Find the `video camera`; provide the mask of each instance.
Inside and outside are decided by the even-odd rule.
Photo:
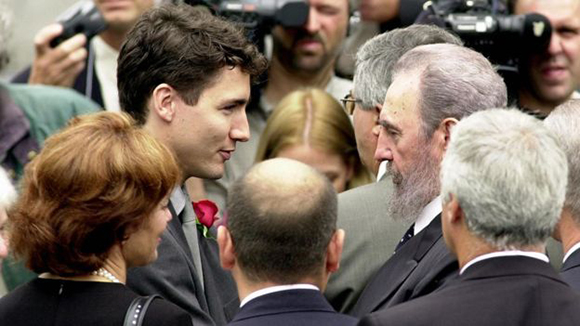
[[[493,64],[498,66],[499,74],[510,77],[517,75],[520,59],[533,53],[539,53],[543,51],[549,46],[552,29],[550,22],[545,16],[538,14],[516,15],[509,15],[506,6],[502,1],[474,0],[453,1],[427,2],[425,6],[425,12],[418,18],[418,22],[430,22],[445,28],[455,33],[463,40],[465,45],[481,53],[489,59]]]
[[[184,3],[191,5],[202,5],[210,9],[213,14],[224,17],[229,20],[240,24],[246,29],[248,37],[263,51],[264,36],[270,33],[271,29],[276,25],[280,25],[287,28],[296,28],[302,26],[307,22],[309,11],[309,5],[307,0],[184,0]]]

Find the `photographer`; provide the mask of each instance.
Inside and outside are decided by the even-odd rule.
[[[533,54],[524,60],[520,70],[521,76],[521,83],[519,89],[519,102],[520,106],[535,112],[542,116],[547,116],[557,105],[561,104],[570,98],[579,98],[580,94],[574,90],[579,88],[580,78],[580,0],[513,0],[512,5],[513,13],[518,15],[535,12],[546,16],[552,25],[552,33],[549,47],[542,54]]]
[[[454,0],[434,1],[435,5],[425,10],[415,22],[422,23],[433,23],[450,29],[464,39],[466,46],[472,46],[489,58],[492,63],[501,66],[500,72],[506,81],[510,95],[510,102],[523,110],[543,119],[558,105],[571,98],[580,97],[579,93],[575,91],[580,86],[580,0],[484,0],[476,1]],[[475,21],[483,25],[488,22],[489,17],[496,25],[478,29]],[[472,29],[465,28],[471,24]]]
[[[119,105],[116,81],[116,72],[118,51],[126,36],[142,13],[163,0],[134,0],[119,2],[114,2],[102,0],[93,0],[95,5],[102,15],[108,27],[91,40],[87,40],[86,35],[78,34],[64,41],[55,47],[51,47],[50,43],[63,33],[63,26],[59,23],[55,23],[42,28],[34,37],[35,57],[31,66],[15,76],[13,82],[22,83],[52,85],[72,88],[90,98],[107,110],[119,111]]]

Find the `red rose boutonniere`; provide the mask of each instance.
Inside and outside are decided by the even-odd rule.
[[[209,234],[209,230],[214,223],[217,219],[216,215],[219,210],[216,204],[209,200],[202,200],[198,202],[192,202],[194,211],[196,215],[196,224],[204,236],[205,237],[211,237],[211,234]]]

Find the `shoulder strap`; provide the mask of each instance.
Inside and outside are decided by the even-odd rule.
[[[141,296],[134,299],[130,305],[127,311],[125,316],[123,326],[141,326],[143,322],[146,311],[151,302],[156,298],[161,296],[156,294],[149,296]]]

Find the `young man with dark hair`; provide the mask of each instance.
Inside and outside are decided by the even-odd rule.
[[[220,178],[224,171],[224,163],[231,157],[238,141],[247,141],[250,135],[245,110],[250,94],[250,80],[262,73],[266,66],[266,60],[246,38],[241,30],[231,23],[186,5],[169,5],[155,8],[144,14],[129,34],[120,52],[117,77],[121,107],[135,118],[143,127],[172,150],[181,169],[182,183],[190,177],[207,178]],[[146,267],[134,269],[128,276],[128,286],[142,294],[157,293],[190,312],[196,325],[224,325],[238,309],[237,294],[233,278],[219,267],[217,244],[211,237],[213,229],[208,234],[199,230],[189,197],[184,189],[178,187],[172,193],[169,203],[173,218],[162,237],[157,262]]]

